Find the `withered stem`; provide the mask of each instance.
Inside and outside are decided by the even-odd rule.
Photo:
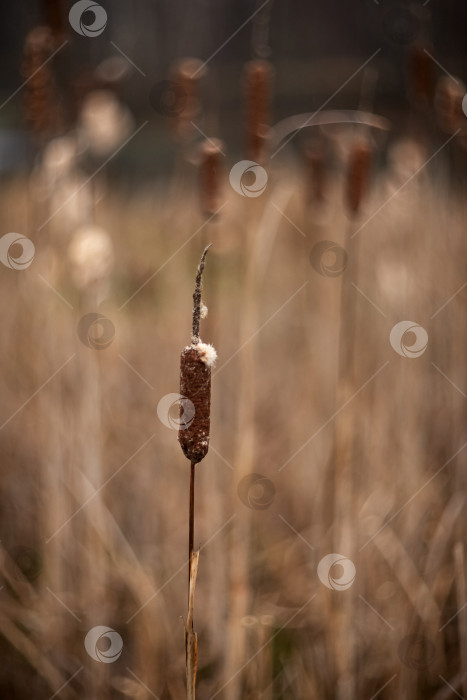
[[[189,538],[188,559],[189,563],[188,572],[188,597],[190,592],[190,587],[191,567],[193,550],[194,536],[194,496],[195,474],[195,468],[196,464],[192,461],[191,463],[190,484],[189,518]]]

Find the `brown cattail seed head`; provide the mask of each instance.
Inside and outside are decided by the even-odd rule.
[[[441,129],[447,133],[454,133],[463,125],[465,118],[462,107],[462,102],[466,92],[466,86],[460,81],[450,77],[444,76],[438,80],[436,88],[434,103],[438,122]]]
[[[271,92],[274,71],[269,61],[258,59],[247,63],[245,67],[245,84],[246,154],[247,158],[257,162],[264,161],[267,137],[269,127]]]
[[[432,104],[434,89],[434,64],[431,57],[423,45],[416,43],[411,46],[409,50],[408,61],[408,69],[409,91],[410,95],[416,104],[422,106],[428,106]]]
[[[216,139],[206,139],[201,146],[201,154],[199,174],[200,195],[201,207],[204,213],[208,215],[214,214],[218,209],[220,205],[220,188],[222,169],[222,145],[220,141]]]
[[[181,404],[181,423],[178,438],[185,456],[193,463],[198,463],[206,456],[209,447],[210,419],[211,368],[216,356],[215,350],[209,345],[200,343],[186,347],[182,352],[180,370],[180,394],[190,402],[191,414],[190,419],[184,422],[184,415],[183,398]]]
[[[198,117],[200,110],[200,101],[199,97],[200,89],[200,82],[206,71],[202,63],[199,59],[191,58],[184,58],[175,65],[172,70],[171,79],[176,86],[176,91],[180,105],[173,117],[173,127],[178,137],[186,138],[192,134],[194,129],[192,123]]]
[[[66,27],[63,10],[62,0],[43,0],[44,13],[46,21],[52,32],[53,36],[57,43],[63,40],[66,34]]]
[[[52,66],[49,60],[54,50],[54,39],[49,27],[36,27],[27,35],[24,50],[24,57],[22,67],[22,74],[26,80],[25,91],[25,113],[27,124],[36,135],[41,138],[52,136],[58,131],[62,123],[60,111],[58,105]]]
[[[308,145],[305,150],[305,156],[307,173],[306,174],[307,198],[310,203],[324,201],[327,183],[327,178],[325,154],[325,150],[322,144],[317,142],[313,142]]]
[[[367,190],[371,165],[371,159],[372,153],[370,145],[366,139],[361,139],[354,144],[351,149],[348,166],[346,188],[346,202],[348,209],[352,215],[357,214],[360,208],[362,200],[365,195]]]
[[[201,342],[199,336],[200,319],[205,317],[207,310],[201,300],[201,286],[206,256],[210,246],[207,246],[203,252],[197,272],[193,301],[192,346],[185,347],[181,355],[180,378],[180,388],[181,400],[179,441],[186,457],[193,463],[197,463],[203,459],[207,453],[209,445],[210,417],[211,371],[217,357],[215,349],[210,345]]]

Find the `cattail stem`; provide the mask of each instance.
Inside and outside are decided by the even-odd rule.
[[[189,565],[188,570],[188,598],[189,600],[190,592],[191,566],[192,560],[194,541],[194,499],[195,477],[195,462],[191,461],[190,486],[189,515],[189,533],[188,556]]]
[[[185,630],[186,654],[186,676],[187,700],[195,700],[196,690],[197,662],[197,635],[193,630],[194,599],[199,557],[199,551],[194,551],[190,561],[190,571],[189,592],[187,620]]]

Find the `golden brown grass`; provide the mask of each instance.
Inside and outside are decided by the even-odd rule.
[[[214,341],[220,358],[214,374],[211,450],[199,466],[196,546],[203,546],[197,589],[198,691],[199,698],[326,698],[372,698],[445,698],[446,680],[464,695],[465,603],[465,335],[465,205],[448,189],[449,159],[442,153],[435,169],[424,169],[385,204],[429,154],[413,143],[399,145],[387,168],[376,173],[352,230],[344,205],[346,161],[330,176],[324,199],[305,204],[299,173],[269,173],[268,191],[256,201],[240,198],[225,185],[221,252],[211,251],[219,274],[210,307],[215,313]],[[75,226],[58,216],[37,236],[32,233],[47,216],[47,205],[28,199],[24,180],[5,182],[1,196],[4,230],[29,232],[36,245],[36,260],[26,272],[2,269],[3,289],[1,346],[4,382],[1,428],[3,588],[0,594],[0,631],[4,670],[0,683],[5,696],[48,698],[83,667],[61,692],[62,698],[145,698],[178,699],[184,695],[183,623],[186,580],[186,463],[181,459],[175,433],[156,420],[158,399],[178,388],[177,356],[189,327],[192,278],[200,247],[196,238],[155,275],[127,305],[121,306],[202,224],[196,192],[177,182],[177,198],[150,190],[131,195],[108,188],[93,209],[95,222],[110,231],[116,259],[108,286],[83,292],[73,280],[67,252]],[[355,321],[339,342],[354,346],[353,392],[343,392],[337,377],[342,278],[319,275],[309,263],[310,249],[323,239],[351,248],[358,239],[358,276],[345,278]],[[315,569],[322,556],[343,547],[356,566],[357,578],[348,592],[330,591],[321,584]],[[430,333],[427,351],[416,361],[398,356],[388,343],[391,327],[404,318],[420,323]],[[88,630],[99,623],[117,630],[125,643],[121,658],[113,664],[98,664],[85,653],[83,639]],[[80,317],[98,306],[115,323],[115,340],[103,351],[83,346],[75,331]],[[275,501],[264,511],[246,507],[236,493],[240,479],[254,471],[275,483]],[[352,425],[351,492],[336,482],[344,457],[336,465],[336,434]],[[435,651],[417,667],[400,651],[408,635],[423,635]],[[20,545],[40,562],[37,577],[22,575],[10,560]],[[273,208],[273,201],[304,234]]]

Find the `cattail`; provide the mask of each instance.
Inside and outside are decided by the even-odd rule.
[[[327,177],[325,155],[325,151],[321,143],[314,142],[307,145],[305,151],[306,169],[307,197],[309,202],[323,202],[327,186]]]
[[[367,139],[359,139],[352,147],[350,154],[347,173],[346,190],[346,204],[351,214],[356,215],[359,211],[363,198],[367,192],[371,162],[372,151]]]
[[[194,496],[195,466],[206,456],[209,446],[210,418],[211,369],[217,357],[215,349],[210,345],[202,343],[199,336],[200,321],[206,314],[207,310],[201,299],[201,285],[206,256],[210,245],[203,252],[197,272],[193,302],[192,344],[182,350],[180,370],[180,388],[181,398],[179,440],[184,454],[190,461],[189,537],[188,556],[189,565],[188,578],[188,592],[189,610],[185,629],[187,700],[194,700],[195,694],[197,663],[197,637],[193,630],[194,591],[196,579],[199,552],[193,552],[194,532]]]
[[[46,21],[51,30],[56,43],[62,42],[66,34],[66,27],[62,4],[62,0],[43,0],[43,8]]]
[[[257,59],[247,63],[245,67],[246,139],[246,157],[258,163],[264,159],[270,116],[270,106],[273,71],[271,64],[267,60]]]
[[[466,92],[466,87],[460,80],[445,76],[442,76],[437,83],[434,102],[437,118],[440,128],[447,133],[455,133],[463,124],[465,117],[462,107],[462,102]]]
[[[200,82],[206,71],[202,63],[199,59],[191,58],[184,58],[174,66],[171,76],[171,80],[175,86],[175,103],[172,115],[173,119],[173,127],[176,134],[181,138],[185,138],[191,134],[194,128],[192,123],[198,116],[200,112],[200,101],[199,97],[200,89]]]
[[[206,139],[201,146],[201,153],[199,173],[200,196],[201,206],[204,214],[211,215],[217,211],[220,204],[220,187],[222,168],[222,145],[221,141],[217,139]]]
[[[415,103],[420,106],[428,106],[432,104],[434,89],[434,64],[432,59],[422,44],[416,43],[409,48],[408,63],[408,82],[409,92]]]
[[[209,444],[211,376],[211,359],[212,355],[211,346],[199,343],[184,349],[181,356],[181,365],[180,392],[183,397],[182,402],[182,410],[184,414],[187,410],[183,405],[183,401],[188,400],[194,407],[193,419],[184,423],[182,415],[181,428],[179,432],[179,440],[185,455],[191,462],[198,463],[207,455]]]
[[[50,28],[41,26],[33,29],[26,37],[22,70],[22,74],[26,80],[25,93],[25,115],[27,124],[39,138],[46,138],[55,134],[60,128],[62,121],[57,99],[53,70],[49,60],[54,50],[54,40]]]
[[[183,398],[181,402],[181,421],[179,433],[179,441],[186,457],[194,464],[198,463],[206,456],[209,446],[211,378],[211,369],[217,357],[215,349],[210,345],[201,342],[199,336],[199,328],[200,320],[206,313],[204,306],[201,301],[201,283],[208,247],[204,250],[198,270],[194,295],[193,328],[192,344],[184,348],[181,355],[180,374],[180,393]]]

